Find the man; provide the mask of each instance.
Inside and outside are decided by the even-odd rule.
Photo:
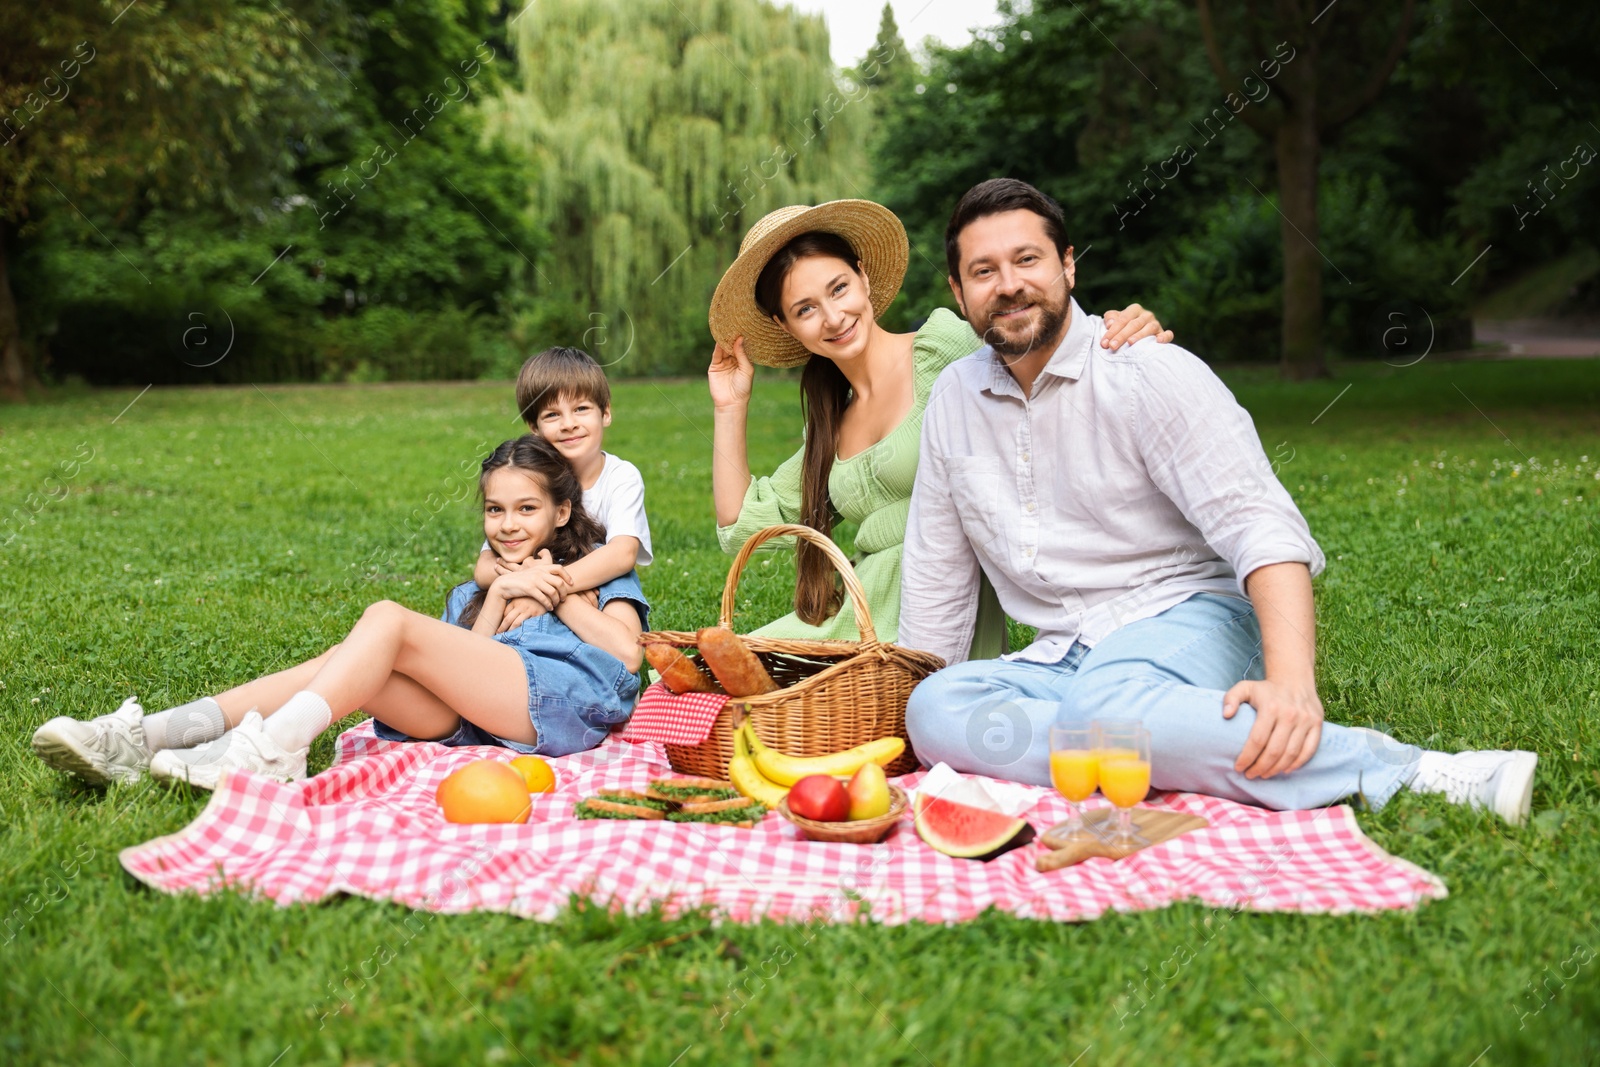
[[[1325,561],[1304,520],[1274,474],[1248,416],[1205,364],[1179,346],[1141,343],[1114,354],[1098,347],[1103,325],[1071,299],[1076,269],[1059,205],[1021,180],[993,179],[970,189],[954,210],[946,235],[949,283],[964,313],[987,346],[943,371],[927,404],[904,556],[899,644],[937,653],[952,665],[917,686],[907,711],[907,726],[919,757],[964,771],[1047,785],[1050,726],[1107,718],[1138,720],[1151,732],[1153,788],[1198,792],[1277,809],[1314,808],[1360,792],[1376,807],[1406,787],[1493,810],[1514,824],[1528,815],[1536,756],[1528,752],[1431,753],[1365,729],[1325,724],[1316,688],[1312,576]],[[991,580],[1008,615],[1039,630],[1035,643],[1002,659],[961,663],[971,638],[980,569]]]

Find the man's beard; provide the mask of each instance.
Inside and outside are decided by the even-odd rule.
[[[1058,302],[1052,302],[1050,294],[1040,294],[1037,299],[1024,299],[991,309],[986,320],[979,331],[985,343],[989,344],[997,354],[1009,358],[1018,358],[1027,355],[1042,344],[1056,342],[1069,313],[1070,290],[1062,293]],[[1009,339],[994,322],[995,316],[1011,309],[1032,304],[1039,312],[1038,326],[1025,328],[1021,334]]]

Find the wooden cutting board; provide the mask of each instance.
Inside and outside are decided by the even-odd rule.
[[[1125,847],[1111,844],[1109,840],[1116,828],[1116,812],[1114,808],[1100,808],[1085,814],[1084,821],[1087,833],[1068,838],[1062,831],[1065,823],[1052,828],[1039,839],[1051,851],[1038,855],[1035,868],[1042,873],[1073,865],[1093,857],[1121,859],[1151,845],[1157,844],[1208,825],[1203,817],[1166,810],[1135,809],[1136,832],[1148,842]]]

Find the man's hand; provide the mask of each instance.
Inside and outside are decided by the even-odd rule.
[[[1233,767],[1251,779],[1266,778],[1298,769],[1314,755],[1319,744],[1324,712],[1314,684],[1288,685],[1265,681],[1244,680],[1234,685],[1223,697],[1223,718],[1232,719],[1242,702],[1250,704],[1256,711],[1256,719],[1243,749]]]

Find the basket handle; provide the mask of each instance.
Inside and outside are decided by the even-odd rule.
[[[823,552],[838,571],[854,607],[856,619],[863,643],[877,644],[878,640],[871,618],[871,614],[865,593],[849,561],[830,538],[808,526],[795,524],[784,524],[766,527],[752,535],[741,548],[729,570],[722,597],[720,622],[723,627],[731,628],[739,579],[752,555],[764,543],[778,537],[793,536],[809,542]]]

